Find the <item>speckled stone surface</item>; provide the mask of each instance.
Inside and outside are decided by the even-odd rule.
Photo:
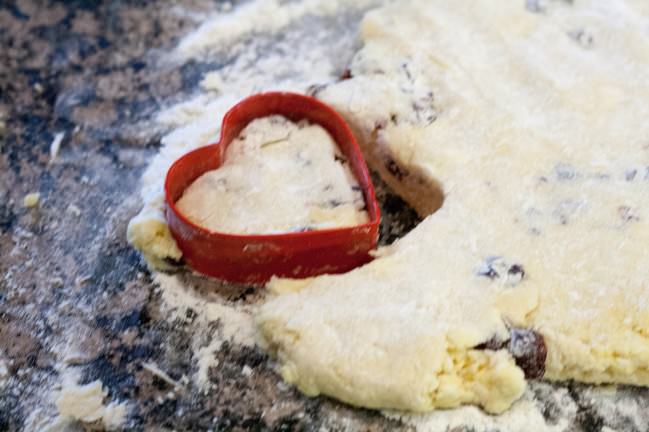
[[[149,273],[136,252],[125,241],[126,224],[138,209],[138,180],[150,156],[156,152],[162,132],[147,124],[154,112],[194,91],[206,66],[193,60],[174,68],[159,64],[160,54],[174,45],[179,37],[196,26],[199,19],[219,2],[204,0],[184,1],[182,15],[168,1],[0,1],[0,359],[7,367],[0,392],[0,430],[25,430],[37,415],[45,418],[56,413],[49,390],[59,383],[61,362],[78,367],[83,383],[101,379],[111,399],[127,400],[131,409],[124,430],[405,430],[409,428],[372,411],[354,409],[326,398],[307,398],[282,383],[262,350],[225,344],[217,354],[219,366],[208,371],[214,388],[204,393],[189,383],[178,389],[142,368],[142,362],[154,362],[175,381],[191,373],[191,322],[169,322],[161,315],[159,295],[155,291]],[[593,407],[590,399],[583,396],[584,385],[564,384],[578,409],[570,430],[601,431],[606,424],[620,431],[643,431],[616,412],[609,415]],[[384,214],[382,242],[391,242],[418,223],[415,213],[377,181]],[[186,274],[207,289],[219,290],[221,297],[234,304],[246,304],[261,295],[255,288],[219,286]],[[536,396],[550,425],[562,410],[539,390]],[[629,388],[623,390],[634,403],[647,407],[648,391]],[[66,132],[57,159],[50,162],[50,144],[56,132]],[[40,192],[40,203],[31,209],[23,207],[23,197],[30,192]],[[248,365],[255,373],[242,377],[241,368]],[[77,347],[73,356],[62,356],[70,345]]]

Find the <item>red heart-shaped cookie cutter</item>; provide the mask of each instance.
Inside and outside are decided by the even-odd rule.
[[[238,103],[224,116],[219,143],[199,148],[183,156],[174,163],[168,171],[165,183],[166,203],[166,217],[170,230],[183,254],[187,264],[198,272],[224,280],[241,283],[264,283],[274,275],[293,278],[303,278],[326,273],[339,273],[348,271],[371,260],[370,252],[377,244],[380,219],[380,211],[368,170],[358,145],[349,127],[340,115],[327,105],[311,97],[285,92],[272,92],[254,95]],[[206,172],[218,168],[223,162],[226,148],[252,120],[271,115],[281,115],[295,122],[305,119],[326,129],[349,161],[351,169],[363,191],[370,222],[355,226],[311,231],[252,235],[232,234],[208,230],[190,222],[174,205],[185,190],[193,181]]]

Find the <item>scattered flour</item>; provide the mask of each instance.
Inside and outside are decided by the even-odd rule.
[[[82,213],[80,208],[74,204],[70,204],[67,209],[68,212],[77,217],[81,216],[81,212]]]
[[[613,419],[611,426],[616,430],[634,430],[643,431],[648,430],[649,426],[649,400],[646,398],[637,397],[640,393],[641,389],[638,388],[632,389],[627,388],[626,391],[619,391],[616,386],[604,386],[600,387],[586,387],[582,395],[583,401],[590,405],[603,419]]]
[[[210,342],[206,345],[201,345],[201,338],[197,337],[192,341],[193,357],[197,365],[197,371],[194,375],[194,380],[200,387],[205,388],[209,385],[208,372],[210,367],[215,367],[219,364],[214,355],[225,341],[227,341],[246,346],[254,346],[256,339],[256,327],[250,310],[246,308],[231,306],[201,298],[191,287],[186,285],[176,276],[159,273],[154,275],[154,281],[158,284],[162,300],[162,309],[167,315],[170,321],[180,320],[188,321],[188,310],[194,311],[193,324],[202,329],[207,329],[211,323],[219,322],[218,333],[213,335]]]
[[[200,297],[188,286],[180,281],[177,276],[158,273],[153,276],[155,281],[159,286],[163,301],[163,311],[167,312],[171,320],[179,319],[187,322],[187,312],[190,308],[198,315],[193,320],[208,323],[219,321],[221,326],[220,330],[223,340],[232,340],[240,344],[249,346],[254,345],[256,336],[255,326],[250,311],[241,307],[230,306],[213,301],[209,301]]]
[[[577,406],[568,395],[567,389],[561,388],[556,389],[545,383],[537,383],[550,393],[544,402],[560,408],[561,414],[556,422],[546,421],[541,410],[542,406],[535,398],[535,394],[532,390],[538,384],[531,384],[525,395],[507,411],[500,415],[492,416],[474,406],[465,406],[455,409],[434,411],[430,413],[420,415],[389,411],[383,413],[386,417],[400,420],[404,423],[413,427],[419,432],[432,432],[453,430],[455,428],[466,428],[474,432],[520,432],[524,431],[545,432],[559,432],[568,430],[574,419],[577,411]]]
[[[297,2],[282,2],[278,0],[257,0],[243,5],[231,11],[227,8],[222,12],[216,14],[205,22],[194,32],[186,36],[177,47],[175,54],[182,58],[195,57],[206,52],[227,47],[233,42],[249,34],[274,33],[286,27],[297,20],[308,15],[327,16],[339,12],[343,7],[360,9],[376,3],[376,1],[368,0],[305,0]]]
[[[219,364],[218,360],[215,356],[222,346],[223,340],[216,338],[218,339],[213,340],[206,346],[199,348],[194,355],[197,361],[197,370],[194,376],[194,378],[199,387],[205,389],[209,387],[209,368],[218,366]]]

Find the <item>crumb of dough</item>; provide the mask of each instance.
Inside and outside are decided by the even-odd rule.
[[[41,195],[37,192],[33,192],[28,194],[24,196],[23,201],[23,206],[29,208],[36,207],[39,203]]]
[[[225,85],[223,81],[219,72],[211,72],[206,74],[200,84],[203,89],[209,91],[215,91],[213,92],[221,91],[224,85]]]
[[[167,260],[177,260],[181,258],[182,254],[175,241],[172,236],[163,214],[149,210],[145,208],[143,211],[130,221],[127,230],[127,240],[134,247],[142,252],[147,263],[155,268],[162,269],[170,269],[174,267],[169,264]]]
[[[79,217],[82,213],[80,208],[74,204],[70,204],[67,209],[67,211],[74,215],[74,216]]]
[[[61,417],[74,419],[86,424],[92,424],[99,423],[109,430],[114,430],[119,428],[123,423],[126,417],[127,411],[126,403],[121,403],[111,402],[107,405],[103,404],[108,392],[103,389],[103,383],[99,380],[95,381],[84,385],[80,385],[75,383],[68,383],[64,385],[56,401],[57,408]]]
[[[50,146],[50,162],[51,162],[55,161],[58,155],[63,139],[65,136],[65,132],[60,132],[56,134],[55,135],[52,142]]]

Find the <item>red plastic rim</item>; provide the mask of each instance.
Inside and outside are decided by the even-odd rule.
[[[282,92],[272,92],[254,95],[238,103],[224,116],[219,143],[199,148],[181,157],[170,168],[165,179],[166,216],[169,227],[188,265],[200,273],[232,282],[257,284],[264,283],[273,276],[303,278],[326,273],[342,273],[371,261],[370,251],[376,247],[379,232],[380,212],[367,166],[357,143],[349,127],[340,115],[327,105],[311,97],[298,94]],[[276,114],[282,115],[295,122],[305,119],[326,129],[349,160],[351,169],[363,191],[369,218],[369,222],[356,226],[301,232],[273,234],[246,235],[226,233],[208,230],[191,222],[174,205],[187,187],[197,178],[206,172],[217,168],[222,164],[226,148],[252,120]]]

